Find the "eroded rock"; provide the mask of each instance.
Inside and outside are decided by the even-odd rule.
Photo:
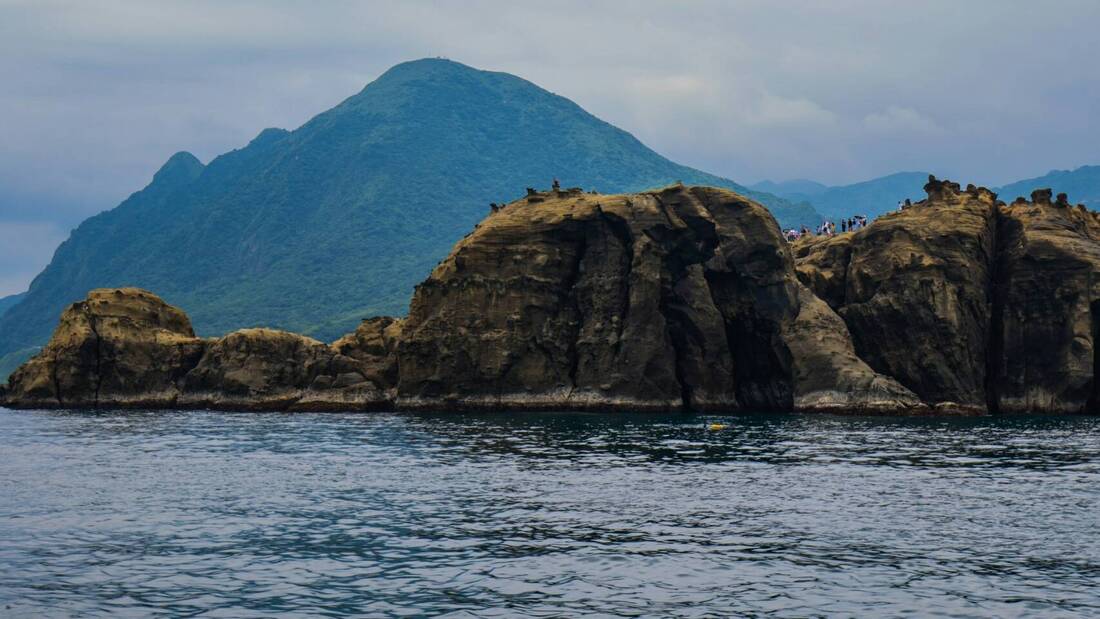
[[[1031,202],[1019,197],[1008,207],[984,187],[958,191],[957,184],[933,179],[926,186],[929,198],[902,212],[883,216],[866,229],[833,238],[812,238],[794,244],[799,277],[838,312],[853,335],[857,353],[877,371],[895,377],[933,407],[984,412],[1080,412],[1097,409],[1096,352],[1100,325],[1097,285],[1100,274],[1100,226],[1094,213],[1068,207],[1068,196],[1061,193],[1053,203],[1051,189],[1035,190]]]
[[[179,393],[177,383],[198,361],[204,352],[206,343],[195,336],[188,317],[181,311],[148,292],[133,288],[92,290],[86,300],[74,304],[65,310],[50,341],[41,352],[21,367],[10,377],[7,398],[23,406],[42,407],[95,407],[103,403],[124,406],[172,406]]]
[[[1007,206],[985,188],[929,178],[927,198],[855,232],[787,244],[765,208],[731,191],[678,185],[641,194],[603,195],[571,190],[532,194],[496,210],[464,238],[416,291],[407,319],[371,318],[330,346],[307,337],[269,329],[245,329],[216,339],[197,339],[185,314],[144,290],[100,289],[66,310],[49,346],[14,374],[1,398],[7,406],[128,406],[295,410],[462,409],[709,410],[879,412],[919,411],[1012,412],[1083,412],[1100,408],[1100,219],[1047,189]]]
[[[794,276],[792,259],[773,219],[763,207],[725,189],[673,187],[658,192],[612,196],[553,196],[533,208],[521,202],[506,206],[463,241],[417,290],[399,343],[400,375],[398,405],[404,407],[540,408],[723,409],[790,410],[800,401],[826,405],[821,382],[807,381],[798,372],[861,376],[844,384],[852,399],[876,400],[864,391],[888,383],[898,402],[917,405],[917,399],[889,378],[878,376],[853,354],[836,355],[820,351],[818,340],[806,339],[801,304],[817,302]],[[822,303],[819,314],[833,313]]]
[[[995,283],[994,332],[991,339],[990,394],[997,410],[1005,412],[1080,412],[1100,410],[1096,378],[1100,340],[1100,225],[1092,212],[1042,204],[1005,206],[999,213],[1000,252]]]

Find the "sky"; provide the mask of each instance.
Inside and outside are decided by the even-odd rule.
[[[397,62],[440,55],[475,67],[513,73],[572,100],[676,161],[743,182],[808,178],[835,186],[906,170],[928,170],[967,183],[995,185],[1100,161],[1100,36],[1100,2],[1093,0],[922,0],[816,0],[469,2],[295,2],[275,0],[87,1],[0,0],[0,296],[23,291],[74,226],[87,217],[112,207],[145,185],[170,154],[186,149],[204,161],[245,144],[264,127],[294,128],[353,94]]]

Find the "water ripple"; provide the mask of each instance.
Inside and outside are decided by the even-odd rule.
[[[199,412],[1,412],[0,432],[0,616],[207,617],[342,616],[550,617],[573,616],[806,616],[1085,617],[1100,615],[1100,421],[1096,418],[908,419],[789,416],[262,414]],[[714,422],[731,426],[722,432],[707,431]]]

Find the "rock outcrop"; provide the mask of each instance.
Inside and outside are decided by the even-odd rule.
[[[49,343],[41,352],[17,370],[9,379],[10,388],[5,398],[26,407],[95,407],[99,405],[171,406],[179,393],[178,384],[186,373],[203,355],[207,343],[196,337],[187,316],[151,293],[132,288],[92,290],[84,301],[73,304],[65,310]]]
[[[892,376],[933,407],[981,412],[1082,412],[1095,409],[1098,330],[1097,282],[1100,275],[1100,226],[1095,213],[1070,207],[1064,193],[1053,202],[1051,189],[1034,191],[1031,201],[1020,198],[1007,206],[987,189],[931,179],[925,188],[929,197],[900,212],[885,215],[863,230],[830,238],[814,237],[794,244],[798,276],[843,318],[853,336],[856,352],[878,372]]]
[[[603,195],[571,190],[530,191],[523,199],[496,207],[417,288],[407,319],[372,318],[330,345],[299,335],[266,329],[243,329],[220,338],[196,339],[185,315],[148,292],[133,289],[97,290],[66,311],[49,347],[14,374],[1,400],[8,406],[131,406],[293,410],[440,409],[703,410],[885,412],[1095,411],[1100,402],[1096,371],[1100,353],[1100,223],[1094,214],[1044,190],[1007,206],[988,190],[929,178],[928,198],[856,232],[786,243],[765,208],[729,190],[679,186],[631,195]]]
[[[999,252],[995,270],[991,341],[989,361],[989,393],[992,409],[1004,412],[1080,412],[1100,410],[1100,384],[1096,379],[1100,363],[1100,222],[1094,212],[1069,207],[1064,199],[1050,205],[1048,192],[1046,204],[1022,204],[1000,208],[998,220]]]
[[[924,400],[948,406],[982,409],[985,405],[985,352],[989,333],[991,281],[994,253],[996,196],[987,190],[960,191],[957,184],[933,180],[925,187],[930,199],[911,208],[880,217],[873,225],[850,234],[815,238],[795,245],[799,274],[844,320],[852,334],[856,352],[875,369],[900,381]]]
[[[893,408],[919,404],[913,394],[885,376],[877,375],[855,355],[842,322],[795,278],[791,253],[766,209],[732,192],[710,188],[673,186],[664,190],[632,195],[596,195],[573,192],[532,193],[491,215],[445,259],[416,291],[399,345],[400,373],[397,405],[406,408],[426,407],[623,409],[749,409],[756,410]],[[828,325],[829,334],[814,334],[812,325]]]
[[[185,375],[180,386],[183,393],[177,404],[186,407],[265,409],[319,409],[367,408],[388,401],[387,384],[380,384],[369,379],[370,364],[338,352],[332,347],[305,336],[269,329],[243,329],[211,342],[198,364]]]
[[[2,400],[10,406],[47,408],[146,407],[218,408],[252,410],[373,408],[391,402],[394,380],[376,369],[385,365],[387,356],[358,341],[340,342],[331,347],[304,336],[268,329],[244,329],[213,340],[196,338],[186,314],[149,292],[133,288],[93,290],[86,300],[68,307],[47,347],[13,374]]]

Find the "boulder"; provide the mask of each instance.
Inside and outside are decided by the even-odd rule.
[[[386,317],[374,317],[363,320],[354,332],[344,336],[332,344],[332,348],[336,353],[353,359],[359,362],[359,371],[380,390],[391,390],[396,387],[398,380],[397,346],[402,333],[403,320]]]
[[[173,406],[179,393],[177,382],[200,360],[207,343],[196,337],[187,316],[151,293],[134,288],[94,289],[85,300],[71,305],[64,311],[49,343],[10,377],[6,398],[23,406],[44,407],[95,407],[103,403],[119,406]]]

